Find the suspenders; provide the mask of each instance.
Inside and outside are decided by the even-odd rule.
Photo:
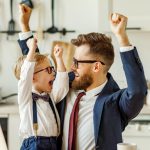
[[[56,122],[57,126],[58,130],[59,129],[58,122],[55,109],[53,103],[51,99],[49,97],[49,104],[52,110],[55,117]]]
[[[33,128],[35,135],[36,137],[37,135],[38,126],[37,119],[37,110],[36,103],[33,99]]]
[[[37,109],[36,102],[37,101],[33,100],[33,127],[35,134],[36,137],[37,135],[38,126],[37,113]],[[56,121],[57,127],[59,130],[58,122],[55,110],[52,100],[49,98],[49,104],[52,110]]]

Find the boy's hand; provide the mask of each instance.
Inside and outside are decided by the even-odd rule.
[[[22,32],[26,32],[30,31],[29,22],[32,11],[32,9],[26,5],[24,4],[19,4],[19,14],[20,12],[19,18],[19,22],[21,29]]]
[[[31,38],[27,41],[27,45],[29,49],[29,51],[27,56],[27,60],[30,61],[34,61],[35,52],[37,48],[37,39],[33,38]]]
[[[54,55],[56,59],[57,67],[57,71],[60,72],[65,72],[66,70],[66,69],[63,59],[63,48],[58,45],[57,44],[54,48]]]
[[[63,52],[63,48],[61,46],[57,45],[54,47],[54,55],[56,59],[61,58],[62,58]]]
[[[120,45],[121,46],[127,46],[131,45],[128,39],[128,37],[126,31],[127,22],[128,18],[122,15],[117,13],[113,13],[112,15],[111,13],[110,20],[110,24],[112,32],[114,33],[117,38]]]

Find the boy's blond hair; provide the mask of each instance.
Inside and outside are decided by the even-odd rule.
[[[23,64],[25,59],[26,59],[26,55],[19,57],[17,61],[16,62],[14,69],[14,74],[15,76],[19,81],[20,77],[21,68]],[[36,53],[34,57],[35,61],[36,62],[35,67],[42,63],[47,57],[48,59],[47,55],[43,55],[38,53]]]

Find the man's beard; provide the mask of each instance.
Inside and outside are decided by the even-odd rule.
[[[87,74],[82,75],[84,76],[79,77],[80,79],[76,81],[77,80],[73,80],[72,84],[72,88],[75,90],[86,90],[93,82],[92,74],[87,73]]]

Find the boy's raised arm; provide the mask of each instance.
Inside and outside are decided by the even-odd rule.
[[[66,69],[63,59],[63,48],[58,45],[57,44],[54,48],[54,55],[56,60],[57,66],[57,71],[60,72],[65,72],[66,70]]]

